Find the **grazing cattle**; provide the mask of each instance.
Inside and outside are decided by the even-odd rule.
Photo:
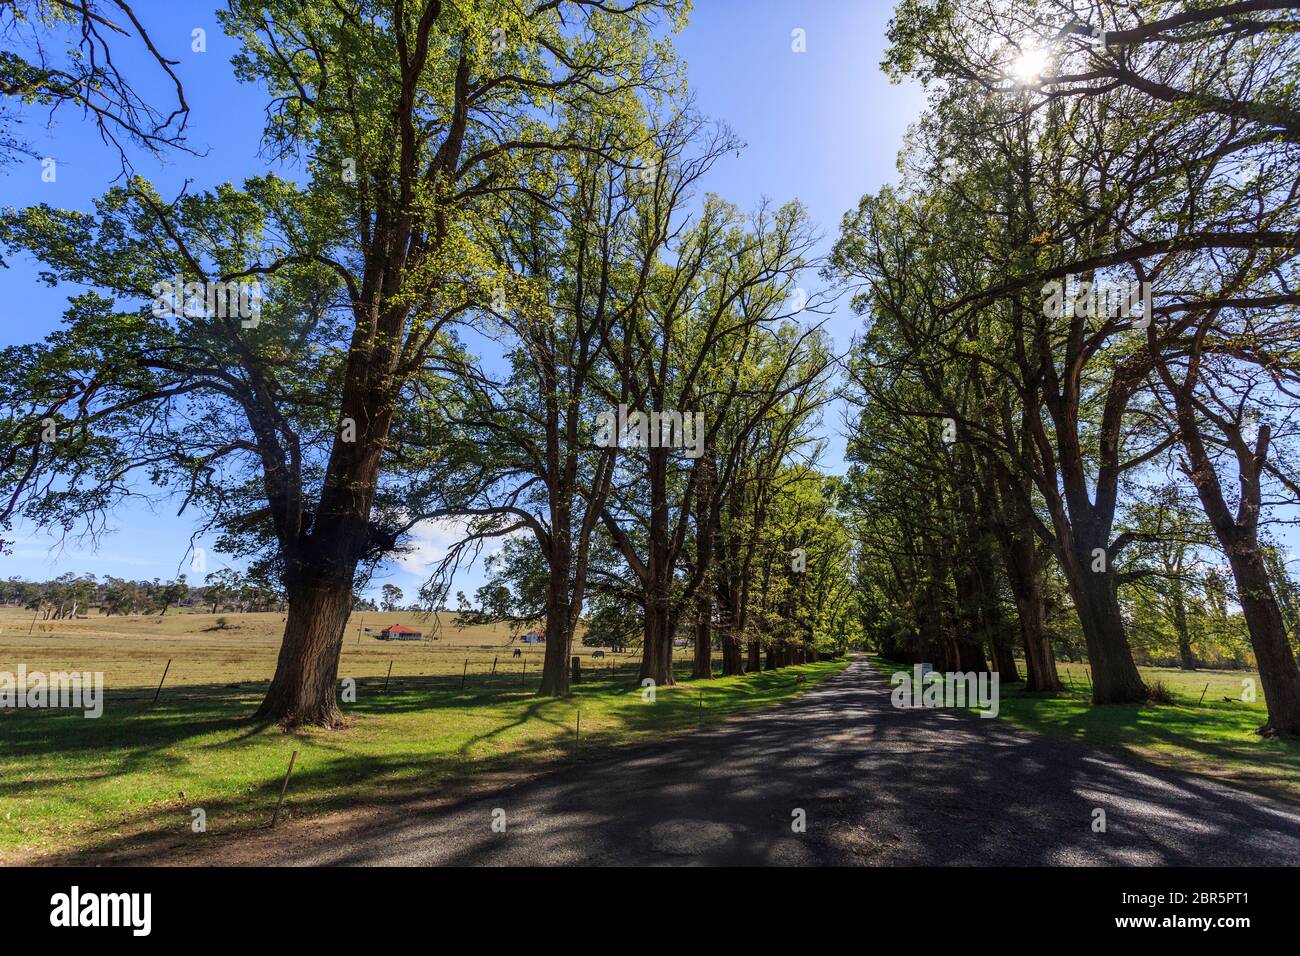
[[[522,656],[522,650],[516,647],[513,651],[513,658],[517,658]]]
[[[593,659],[596,658],[604,658],[605,656],[604,651],[598,650],[592,654]]]

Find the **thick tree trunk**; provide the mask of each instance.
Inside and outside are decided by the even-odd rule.
[[[723,676],[738,676],[744,674],[744,669],[741,648],[741,638],[734,631],[723,634]]]
[[[978,590],[981,611],[980,620],[980,630],[987,636],[988,650],[993,669],[999,673],[1000,684],[1022,683],[1012,644],[1008,637],[1007,628],[995,583],[992,579],[991,569],[986,567],[977,573]]]
[[[990,641],[990,652],[993,663],[993,669],[999,673],[1000,684],[1023,682],[1019,674],[1017,664],[1012,647],[1002,634],[994,634]]]
[[[560,697],[569,694],[571,674],[569,663],[572,630],[568,617],[568,600],[567,571],[563,576],[563,583],[557,584],[558,572],[553,571],[546,601],[545,645],[542,680],[537,696]]]
[[[662,449],[652,449],[648,455],[648,473],[650,496],[650,512],[645,587],[646,609],[642,660],[639,679],[652,679],[658,687],[674,684],[672,663],[673,647],[673,627],[670,590],[672,571],[668,541],[669,530],[667,496],[667,452]]]
[[[1228,549],[1228,558],[1237,584],[1238,596],[1248,628],[1268,711],[1268,722],[1258,730],[1263,735],[1300,735],[1300,672],[1290,651],[1282,617],[1273,593],[1264,562],[1257,546],[1249,547],[1247,542],[1237,542],[1237,546]]]
[[[1062,688],[1046,623],[1045,605],[1042,599],[1041,582],[1036,581],[1022,592],[1013,587],[1026,660],[1027,674],[1027,689],[1031,692],[1059,692]]]
[[[1148,695],[1134,662],[1126,636],[1112,572],[1108,565],[1104,571],[1091,571],[1092,549],[1084,549],[1066,562],[1064,569],[1087,644],[1093,691],[1093,704],[1133,703],[1145,701]]]
[[[1044,556],[1039,550],[1032,525],[1021,511],[1020,505],[1006,485],[1008,479],[1003,473],[1001,501],[1006,520],[999,537],[1009,584],[1015,602],[1027,668],[1027,688],[1030,692],[1055,693],[1062,690],[1047,625],[1047,609],[1043,586]]]
[[[737,676],[744,674],[744,663],[742,657],[742,647],[746,621],[741,595],[742,589],[736,587],[735,582],[723,582],[720,595],[723,605],[725,617],[724,626],[722,634],[723,676]]]
[[[667,588],[660,586],[652,589],[647,603],[643,644],[643,654],[639,676],[641,680],[652,679],[657,687],[674,685],[672,662],[672,633]]]
[[[275,721],[289,727],[308,725],[334,728],[342,723],[342,714],[337,705],[336,688],[339,655],[352,602],[351,578],[341,580],[337,578],[304,585],[290,593],[285,631],[274,677],[255,718]]]
[[[715,604],[714,579],[723,573],[721,566],[715,573],[713,566],[716,562],[715,547],[721,541],[712,516],[712,473],[713,450],[711,446],[704,449],[705,455],[697,465],[699,481],[696,500],[696,553],[697,573],[702,575],[697,585],[693,673],[693,679],[713,679],[712,648],[713,640],[712,619]],[[726,641],[726,633],[724,629],[724,646]]]
[[[712,650],[713,636],[711,619],[714,601],[702,591],[696,600],[696,613],[694,643],[694,656],[693,679],[713,679],[712,660]]]
[[[753,639],[748,642],[748,646],[747,650],[748,654],[747,669],[748,672],[760,672],[762,668],[762,651],[760,643],[757,639]]]

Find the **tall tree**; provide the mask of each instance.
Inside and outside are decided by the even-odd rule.
[[[42,455],[35,423],[74,408],[79,443],[118,443],[97,461],[108,477],[88,500],[59,499],[71,511],[100,508],[123,494],[121,475],[157,457],[156,467],[184,468],[196,496],[243,506],[226,541],[265,555],[284,585],[289,609],[276,671],[257,716],[288,724],[338,725],[335,684],[343,631],[359,575],[397,547],[424,509],[401,493],[415,484],[392,437],[398,416],[434,415],[450,386],[439,377],[447,330],[476,306],[487,307],[500,280],[485,225],[501,218],[505,196],[529,191],[528,169],[536,158],[603,148],[572,137],[555,117],[629,109],[643,91],[670,92],[677,68],[659,27],[680,25],[684,3],[653,0],[622,6],[563,0],[536,3],[320,2],[233,0],[221,20],[244,47],[234,63],[241,78],[262,84],[269,94],[264,146],[274,158],[304,158],[310,181],[301,188],[266,177],[237,190],[164,202],[142,183],[110,195],[95,218],[30,209],[9,226],[8,238],[43,257],[61,277],[108,289],[128,301],[153,296],[156,279],[175,274],[204,288],[258,278],[269,287],[264,315],[251,326],[184,305],[160,322],[147,312],[117,313],[101,299],[79,299],[80,332],[20,358],[35,389],[5,396],[25,413],[6,447],[24,449],[3,468],[8,513],[40,510],[32,485],[57,464],[75,472],[71,454]],[[175,445],[181,409],[200,411],[213,429]]]

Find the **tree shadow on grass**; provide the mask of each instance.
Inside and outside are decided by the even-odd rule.
[[[1012,695],[1003,698],[1004,712],[1037,730],[1106,749],[1131,754],[1160,764],[1207,774],[1217,779],[1237,782],[1256,790],[1291,800],[1300,799],[1300,741],[1282,738],[1264,739],[1253,733],[1263,717],[1259,709],[1241,705],[1216,705],[1212,706],[1123,704],[1094,707],[1081,701]]]
[[[657,705],[645,709],[625,674],[585,682],[567,699],[536,698],[530,689],[504,687],[459,690],[459,678],[433,677],[391,682],[386,694],[381,681],[358,682],[359,702],[347,709],[366,724],[374,718],[454,711],[495,724],[442,754],[412,748],[391,753],[358,753],[351,749],[347,731],[287,734],[272,725],[249,719],[258,696],[218,693],[222,685],[180,686],[157,704],[117,702],[98,720],[86,720],[79,712],[35,711],[4,718],[0,762],[24,769],[0,779],[0,796],[41,800],[76,781],[98,782],[139,773],[188,779],[193,751],[256,745],[267,734],[285,738],[275,753],[281,758],[300,739],[307,759],[297,763],[289,791],[291,813],[314,813],[361,803],[381,805],[409,800],[447,782],[505,769],[533,767],[602,749],[629,736],[688,729],[699,719],[697,699],[685,689],[660,691]],[[116,815],[109,822],[83,831],[85,841],[111,854],[157,843],[160,838],[191,839],[189,808],[204,808],[212,833],[245,830],[269,814],[282,782],[283,759],[271,766],[265,749],[249,754],[267,768],[236,797],[213,798],[194,783],[181,783],[187,795]],[[706,693],[707,718],[765,704],[788,694],[795,677],[786,672],[710,687]],[[615,695],[629,700],[585,730],[576,746],[569,740],[569,718],[588,700],[590,712],[604,710]],[[26,773],[27,766],[53,753],[72,758],[76,776]],[[539,740],[508,740],[509,752],[483,751],[528,724],[540,721],[549,729]],[[101,798],[58,794],[74,804]]]

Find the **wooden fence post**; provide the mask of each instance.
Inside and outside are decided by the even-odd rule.
[[[159,698],[160,692],[170,667],[171,659],[169,659],[155,694],[153,701],[155,705]]]
[[[292,754],[288,769],[283,783],[281,792],[273,817],[271,825],[273,829],[277,823],[281,808],[298,753],[295,749]]]

